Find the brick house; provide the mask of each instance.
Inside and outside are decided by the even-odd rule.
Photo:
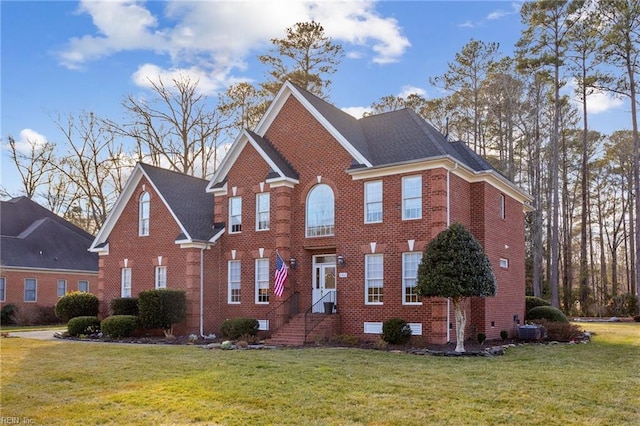
[[[93,240],[93,236],[26,197],[19,197],[0,202],[0,307],[10,303],[22,311],[28,309],[49,308],[54,307],[60,297],[71,291],[95,292],[98,287],[98,256],[87,251]]]
[[[185,288],[190,305],[184,331],[216,334],[223,319],[238,317],[258,318],[261,328],[274,342],[299,343],[330,333],[347,334],[370,340],[378,339],[384,320],[397,316],[409,322],[414,336],[427,342],[442,343],[456,339],[452,330],[453,310],[446,299],[419,299],[415,293],[416,269],[426,244],[450,223],[459,222],[468,227],[484,247],[492,263],[498,284],[497,297],[469,300],[468,333],[484,332],[489,339],[499,337],[501,330],[513,331],[517,320],[524,315],[525,274],[524,213],[531,198],[461,142],[451,142],[409,109],[356,119],[314,95],[286,82],[255,129],[241,132],[209,182],[139,164],[91,249],[100,253],[99,295],[103,301],[158,286],[157,274],[166,274],[166,286]],[[288,273],[282,296],[274,293],[274,272],[278,266]],[[198,232],[188,230],[185,222],[196,212],[200,216]],[[158,184],[161,175],[166,185]]]

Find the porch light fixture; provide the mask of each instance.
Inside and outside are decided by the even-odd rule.
[[[344,267],[346,263],[343,255],[338,255],[337,258],[337,262],[340,267]]]
[[[292,257],[289,261],[290,263],[290,268],[295,270],[297,267],[297,263],[296,259]]]

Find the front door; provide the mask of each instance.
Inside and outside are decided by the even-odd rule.
[[[324,313],[324,304],[318,302],[331,302],[336,303],[336,255],[323,255],[314,257],[313,278],[313,290],[312,294],[313,300],[313,313]]]

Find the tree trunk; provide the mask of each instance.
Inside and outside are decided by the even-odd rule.
[[[454,306],[454,310],[456,323],[456,345],[455,352],[462,353],[460,352],[465,352],[464,343],[464,332],[466,324],[466,313],[462,306],[464,299],[461,300],[453,297],[452,302]]]

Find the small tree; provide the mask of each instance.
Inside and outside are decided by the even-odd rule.
[[[455,352],[464,352],[464,329],[466,322],[466,314],[461,305],[467,297],[481,297],[494,296],[497,290],[495,278],[491,265],[481,245],[465,227],[458,223],[454,223],[448,228],[439,233],[436,237],[426,248],[417,272],[417,293],[424,297],[443,297],[450,298],[454,306],[456,322],[456,333],[457,343]]]
[[[186,295],[184,291],[167,289],[159,289],[146,291],[139,293],[138,301],[139,315],[140,321],[143,327],[151,329],[157,328],[162,329],[166,337],[173,336],[173,326],[185,320],[186,316]]]

